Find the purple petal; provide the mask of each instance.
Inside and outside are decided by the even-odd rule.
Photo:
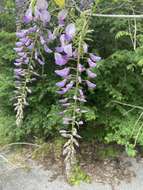
[[[20,62],[15,62],[14,65],[17,66],[21,66],[22,63]]]
[[[20,52],[16,55],[19,55],[21,57],[25,56],[25,53],[24,52]]]
[[[20,48],[15,48],[13,49],[17,52],[22,52],[23,51],[23,47],[18,47]]]
[[[74,83],[72,80],[70,83],[66,85],[66,88],[68,92],[72,87],[73,87]]]
[[[24,17],[23,18],[24,23],[28,24],[29,23],[33,20],[32,11],[32,9],[30,7],[26,12]]]
[[[63,47],[64,51],[67,55],[68,57],[72,57],[72,44],[69,44]]]
[[[27,39],[26,43],[25,41],[25,46],[29,46],[31,43],[31,39]]]
[[[76,58],[78,57],[78,53],[77,48],[73,53],[73,57]]]
[[[29,39],[28,37],[24,37],[20,39],[20,43],[21,41],[24,45]]]
[[[63,47],[57,47],[55,48],[58,53],[62,53],[63,51]]]
[[[94,62],[89,58],[88,57],[88,61],[89,67],[93,68],[96,67],[96,63]]]
[[[48,2],[45,0],[37,0],[36,5],[36,7],[40,10],[46,10],[48,7]]]
[[[65,78],[66,77],[67,77],[70,71],[70,69],[69,68],[65,68],[61,70],[56,70],[55,73],[60,76]]]
[[[16,46],[19,47],[20,47],[24,44],[21,42],[16,42]]]
[[[24,61],[25,64],[28,64],[29,62],[29,58],[27,57]]]
[[[41,13],[40,18],[42,22],[46,23],[50,21],[51,17],[51,16],[47,10],[43,10]]]
[[[86,83],[89,88],[92,89],[96,88],[96,84],[93,83],[87,80],[86,79]]]
[[[57,91],[58,94],[62,95],[66,93],[67,91],[65,88],[60,91]]]
[[[45,43],[44,45],[44,49],[46,53],[52,53],[52,51]]]
[[[61,66],[66,64],[67,63],[67,59],[66,59],[59,53],[55,53],[55,61],[56,65],[57,65]]]
[[[72,23],[68,25],[65,30],[67,36],[71,39],[75,36],[76,30],[75,24]]]
[[[89,70],[91,69],[87,69],[86,71],[89,78],[95,78],[97,75],[91,71]]]
[[[51,41],[52,41],[56,39],[56,37],[49,29],[48,34],[48,40]]]
[[[78,68],[79,72],[81,72],[85,71],[85,69],[83,65],[79,64],[78,63]]]
[[[22,32],[16,32],[16,36],[19,38],[21,38],[25,37],[26,33],[25,31],[20,31]]]
[[[44,65],[45,64],[43,60],[42,62],[42,60],[38,58],[37,60],[40,65]]]
[[[66,79],[65,79],[61,81],[57,83],[56,82],[56,86],[60,87],[64,87],[67,81]]]
[[[32,50],[34,48],[34,44],[32,43],[28,46],[26,47],[30,50]]]
[[[28,34],[30,34],[36,32],[37,28],[37,26],[35,26],[28,29]]]
[[[95,55],[91,53],[90,54],[90,59],[91,57],[92,61],[97,62],[101,60],[101,57]]]
[[[20,59],[16,59],[16,63],[17,61],[18,63],[23,61],[23,58],[18,58]]]
[[[63,26],[64,25],[64,21],[67,16],[68,12],[67,10],[63,9],[63,10],[59,12],[58,16],[59,24]]]
[[[66,44],[67,46],[67,40],[65,34],[62,34],[60,37],[61,46],[64,47]]]
[[[43,36],[40,36],[40,41],[43,46],[46,42]]]

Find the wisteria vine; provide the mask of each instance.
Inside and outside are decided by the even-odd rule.
[[[49,13],[47,0],[33,0],[31,3],[23,19],[26,26],[30,28],[22,30],[16,34],[19,40],[16,44],[15,50],[17,54],[17,58],[15,63],[16,69],[15,68],[16,88],[16,97],[15,110],[17,111],[16,120],[17,125],[20,126],[24,116],[23,111],[25,106],[28,105],[27,98],[28,94],[31,93],[30,84],[40,75],[35,72],[35,68],[37,67],[37,63],[42,66],[45,64],[44,57],[42,54],[43,50],[47,53],[52,53],[54,57],[56,66],[55,74],[62,79],[56,83],[57,88],[57,92],[61,98],[59,101],[62,110],[60,114],[63,119],[63,128],[60,132],[62,136],[68,139],[63,148],[63,154],[65,158],[65,167],[67,176],[70,176],[71,168],[76,162],[76,149],[79,145],[78,139],[81,138],[78,132],[80,126],[84,124],[83,115],[86,111],[82,106],[87,102],[85,92],[86,88],[93,89],[97,86],[92,81],[97,75],[91,70],[96,67],[96,62],[102,59],[89,51],[89,45],[87,44],[91,31],[89,28],[90,19],[86,11],[80,13],[79,17],[76,19],[70,19],[69,10],[64,8],[58,12],[57,19]],[[53,27],[50,26],[51,21],[55,22],[58,24]],[[48,46],[54,41],[52,48]]]

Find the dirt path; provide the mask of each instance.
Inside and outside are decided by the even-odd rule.
[[[130,170],[134,172],[136,176],[132,178],[130,182],[124,181],[123,179],[119,185],[115,184],[113,186],[109,184],[104,184],[95,182],[95,180],[90,184],[86,184],[82,183],[80,186],[76,186],[72,187],[66,183],[65,178],[61,175],[59,175],[58,168],[52,168],[48,170],[44,170],[43,166],[38,166],[33,160],[30,164],[30,168],[21,169],[19,168],[8,167],[7,164],[1,163],[0,164],[0,190],[143,190],[143,162],[142,160],[138,162],[137,163],[136,159],[132,159],[128,158],[128,162],[130,162]]]

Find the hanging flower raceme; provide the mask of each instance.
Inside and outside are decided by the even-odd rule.
[[[42,1],[38,0],[34,8],[34,11],[32,6],[30,6],[25,15],[23,19],[24,23],[29,25],[29,29],[24,29],[16,33],[17,39],[18,37],[18,42],[16,42],[16,48],[14,48],[15,51],[17,55],[17,59],[16,59],[14,64],[16,68],[15,69],[14,71],[16,80],[16,101],[14,105],[17,113],[16,118],[16,122],[19,127],[24,117],[23,112],[23,110],[26,105],[28,105],[27,98],[28,94],[31,93],[31,89],[28,86],[31,82],[35,80],[38,75],[35,71],[36,65],[44,65],[45,63],[44,59],[41,53],[41,46],[45,52],[48,53],[52,53],[52,51],[48,46],[49,42],[54,41],[55,37],[49,29],[47,32],[48,37],[49,38],[45,37],[45,33],[43,31],[44,26],[48,24],[51,18],[50,14],[47,10],[48,6],[48,4],[46,0],[42,0],[43,3],[39,3]],[[40,27],[41,25],[42,23],[42,28]]]
[[[69,139],[64,146],[64,150],[63,153],[65,157],[66,171],[67,175],[70,175],[71,167],[76,162],[75,157],[75,147],[79,146],[77,139],[81,138],[77,132],[77,128],[78,128],[85,123],[81,120],[82,114],[86,112],[85,110],[82,110],[82,106],[86,101],[86,96],[85,98],[83,87],[87,86],[89,89],[93,89],[97,86],[92,81],[97,75],[91,70],[96,66],[96,62],[100,60],[100,57],[88,52],[88,45],[85,41],[87,26],[87,18],[82,19],[82,25],[79,30],[73,22],[67,25],[65,24],[65,20],[67,16],[67,10],[63,10],[58,14],[59,22],[59,26],[63,28],[63,30],[59,37],[59,46],[54,49],[56,49],[55,56],[55,63],[58,68],[55,72],[57,76],[63,78],[55,85],[60,89],[56,92],[61,96],[60,103],[63,110],[60,114],[62,115],[63,119],[63,125],[68,126],[68,130],[60,130],[62,136]],[[86,74],[87,76],[87,80],[84,80],[83,76]],[[85,63],[83,57],[87,59],[87,63]],[[89,66],[83,66],[87,64]]]

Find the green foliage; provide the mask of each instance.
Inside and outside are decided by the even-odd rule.
[[[137,41],[137,47],[134,52],[131,37],[134,33],[134,20],[122,19],[106,18],[99,18],[93,17],[89,27],[93,30],[91,38],[94,40],[90,42],[91,51],[102,56],[103,60],[99,62],[94,70],[97,75],[95,81],[97,84],[97,89],[93,92],[85,91],[88,101],[88,102],[83,109],[88,111],[83,115],[83,119],[85,122],[85,126],[80,130],[81,135],[85,141],[90,141],[95,140],[99,142],[110,143],[116,143],[125,146],[128,155],[135,156],[136,152],[136,145],[143,145],[143,141],[142,118],[137,122],[142,110],[140,110],[120,104],[121,103],[131,104],[135,106],[139,106],[143,107],[142,101],[143,83],[143,25],[142,20],[137,20],[137,35],[135,36]],[[15,123],[15,118],[12,104],[13,104],[14,89],[13,68],[12,64],[14,60],[15,56],[13,49],[15,41],[15,18],[14,1],[10,0],[4,2],[3,6],[8,10],[0,14],[0,86],[0,144],[8,143],[13,141],[30,140],[35,140],[35,138],[46,140],[56,137],[60,128],[62,128],[61,116],[59,116],[60,108],[58,105],[58,98],[55,85],[57,79],[54,75],[55,67],[53,63],[53,57],[47,57],[45,54],[46,64],[43,70],[37,69],[41,75],[36,82],[31,85],[32,93],[28,98],[29,106],[25,108],[25,114],[23,126],[22,128],[16,128]],[[142,0],[135,1],[121,0],[99,0],[94,3],[93,12],[97,13],[128,14],[133,14],[133,10],[137,13],[142,11]],[[79,168],[77,167],[75,174],[71,179],[71,183],[78,183],[82,179],[86,179],[85,175],[81,173]],[[109,154],[108,153],[112,155],[112,151],[101,153],[103,157]],[[74,12],[71,19],[75,18]],[[76,24],[82,26],[82,22]],[[131,24],[131,30],[128,28]]]
[[[0,5],[0,6],[2,10],[0,12],[0,31],[14,32],[16,28],[15,19],[15,1],[13,0],[1,0]]]
[[[72,173],[69,179],[68,178],[68,182],[72,185],[80,185],[81,181],[82,182],[90,183],[91,181],[91,179],[89,175],[87,175],[87,173],[81,169],[81,167],[77,165],[77,166],[74,167],[72,171]]]

